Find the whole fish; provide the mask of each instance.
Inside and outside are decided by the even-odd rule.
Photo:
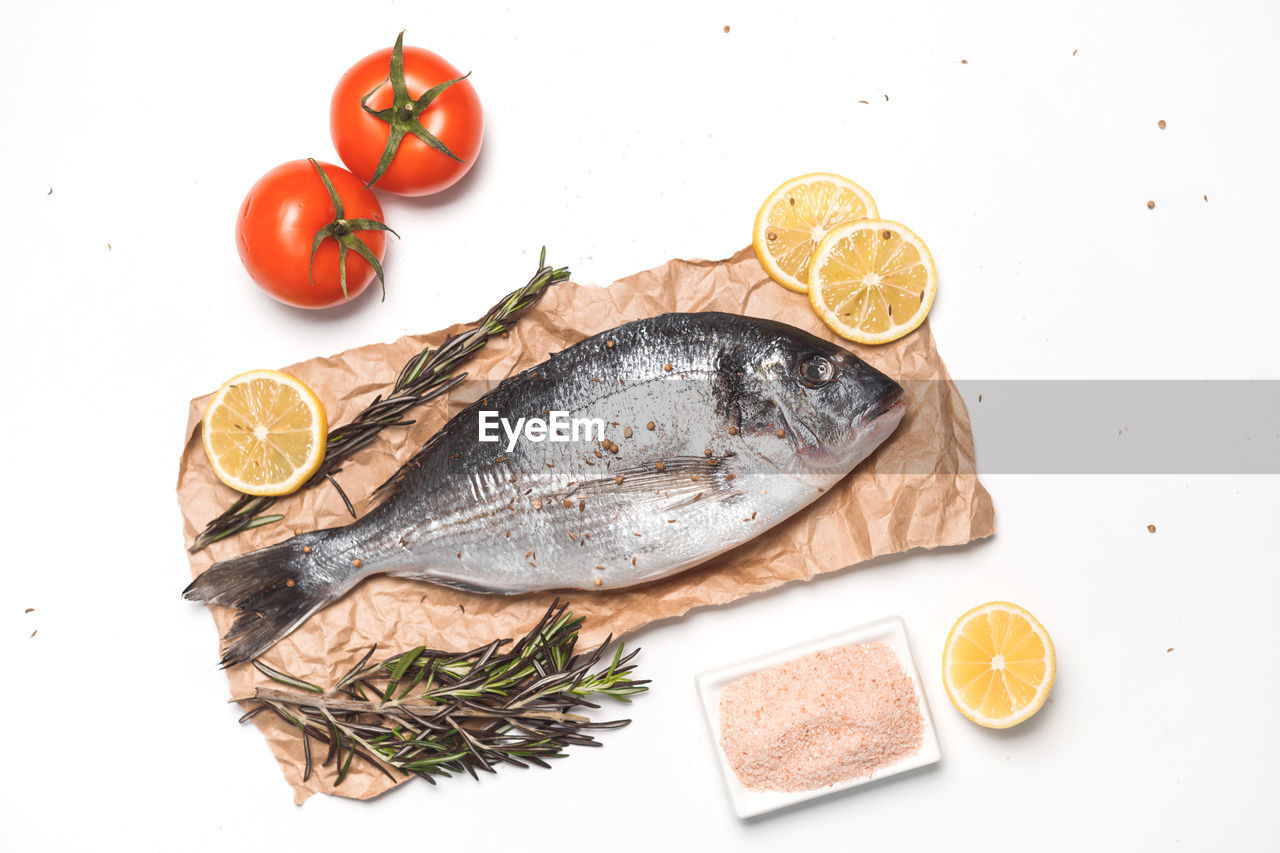
[[[472,591],[509,594],[564,588],[611,590],[660,578],[697,565],[762,533],[813,502],[870,454],[896,427],[905,410],[901,386],[845,350],[785,323],[722,313],[690,313],[644,318],[595,335],[504,381],[451,420],[374,495],[381,503],[350,525],[300,534],[287,541],[214,564],[184,591],[185,597],[241,610],[227,635],[223,666],[252,659],[368,576],[385,573]]]

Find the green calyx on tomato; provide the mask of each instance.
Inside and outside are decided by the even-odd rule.
[[[346,281],[346,259],[348,251],[354,251],[369,263],[382,287],[384,302],[386,293],[384,274],[379,259],[356,233],[360,231],[388,231],[398,238],[399,234],[383,223],[376,220],[364,218],[350,219],[345,218],[343,203],[324,170],[314,158],[308,158],[324,185],[334,209],[334,220],[317,231],[313,240],[308,267],[308,278],[314,287],[313,267],[315,255],[324,240],[332,238],[337,241],[339,249],[339,279],[344,298],[349,298]]]
[[[388,79],[393,89],[394,97],[392,105],[386,109],[375,110],[368,106],[367,102],[383,84],[381,83],[361,98],[360,105],[365,112],[388,124],[389,128],[387,142],[373,175],[366,185],[371,187],[376,183],[390,165],[406,133],[412,134],[435,150],[459,163],[466,162],[457,156],[439,139],[424,128],[418,118],[442,92],[470,76],[470,72],[454,79],[443,82],[429,89],[416,99],[409,97],[405,76],[403,53],[403,30],[397,37],[391,56]]]

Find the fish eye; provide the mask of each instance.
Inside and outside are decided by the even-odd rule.
[[[799,377],[807,386],[814,387],[825,384],[833,379],[835,374],[835,365],[830,359],[823,355],[815,353],[804,356],[799,363],[798,369]]]

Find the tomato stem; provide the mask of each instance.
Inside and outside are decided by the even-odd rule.
[[[314,256],[324,240],[332,238],[338,242],[339,254],[339,277],[341,289],[345,299],[350,299],[346,283],[346,263],[348,251],[353,251],[371,265],[382,287],[382,297],[385,302],[386,289],[382,266],[377,257],[368,246],[355,232],[362,231],[388,231],[399,238],[399,234],[380,221],[369,219],[347,219],[341,199],[324,170],[314,158],[308,159],[317,172],[325,188],[334,209],[334,220],[318,230],[314,236],[309,262],[308,273],[311,286],[315,285],[313,274]]]
[[[373,175],[365,187],[372,187],[382,176],[390,165],[405,135],[412,134],[429,146],[459,163],[467,162],[457,156],[439,139],[425,129],[418,118],[440,94],[455,84],[469,77],[470,73],[434,86],[415,99],[409,96],[404,75],[403,48],[403,30],[398,36],[392,51],[387,81],[391,84],[393,92],[393,104],[384,110],[373,110],[366,101],[380,89],[383,83],[377,85],[360,100],[362,110],[389,125],[387,142]]]

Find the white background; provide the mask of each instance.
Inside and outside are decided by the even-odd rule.
[[[245,369],[274,366],[471,319],[530,275],[541,245],[580,282],[604,283],[675,257],[721,258],[748,244],[756,206],[781,179],[816,169],[843,172],[871,189],[885,215],[905,221],[930,243],[941,275],[932,329],[957,378],[1278,378],[1274,328],[1280,309],[1275,262],[1280,14],[1272,3],[828,3],[370,3],[33,3],[5,8],[0,33],[4,405],[0,428],[4,493],[0,819],[6,849],[374,849],[391,845],[459,849],[884,849],[1274,848],[1277,736],[1276,477],[986,477],[997,508],[998,535],[973,547],[893,558],[651,628],[632,638],[654,690],[626,710],[635,723],[548,770],[407,786],[371,803],[316,796],[299,809],[255,728],[237,726],[208,613],[177,595],[189,578],[174,487],[189,400]],[[404,236],[388,249],[388,291],[323,314],[287,309],[261,295],[240,268],[231,233],[241,196],[263,171],[295,157],[334,158],[326,118],[331,87],[351,62],[392,42],[398,30],[470,71],[487,113],[486,143],[472,175],[455,190],[425,202],[382,197],[387,218]],[[695,672],[894,613],[905,618],[942,740],[941,766],[750,823],[731,817],[692,685]],[[939,651],[953,619],[990,598],[1014,599],[1038,615],[1058,643],[1059,673],[1051,704],[1032,721],[1006,733],[981,730],[952,710],[940,683]]]

